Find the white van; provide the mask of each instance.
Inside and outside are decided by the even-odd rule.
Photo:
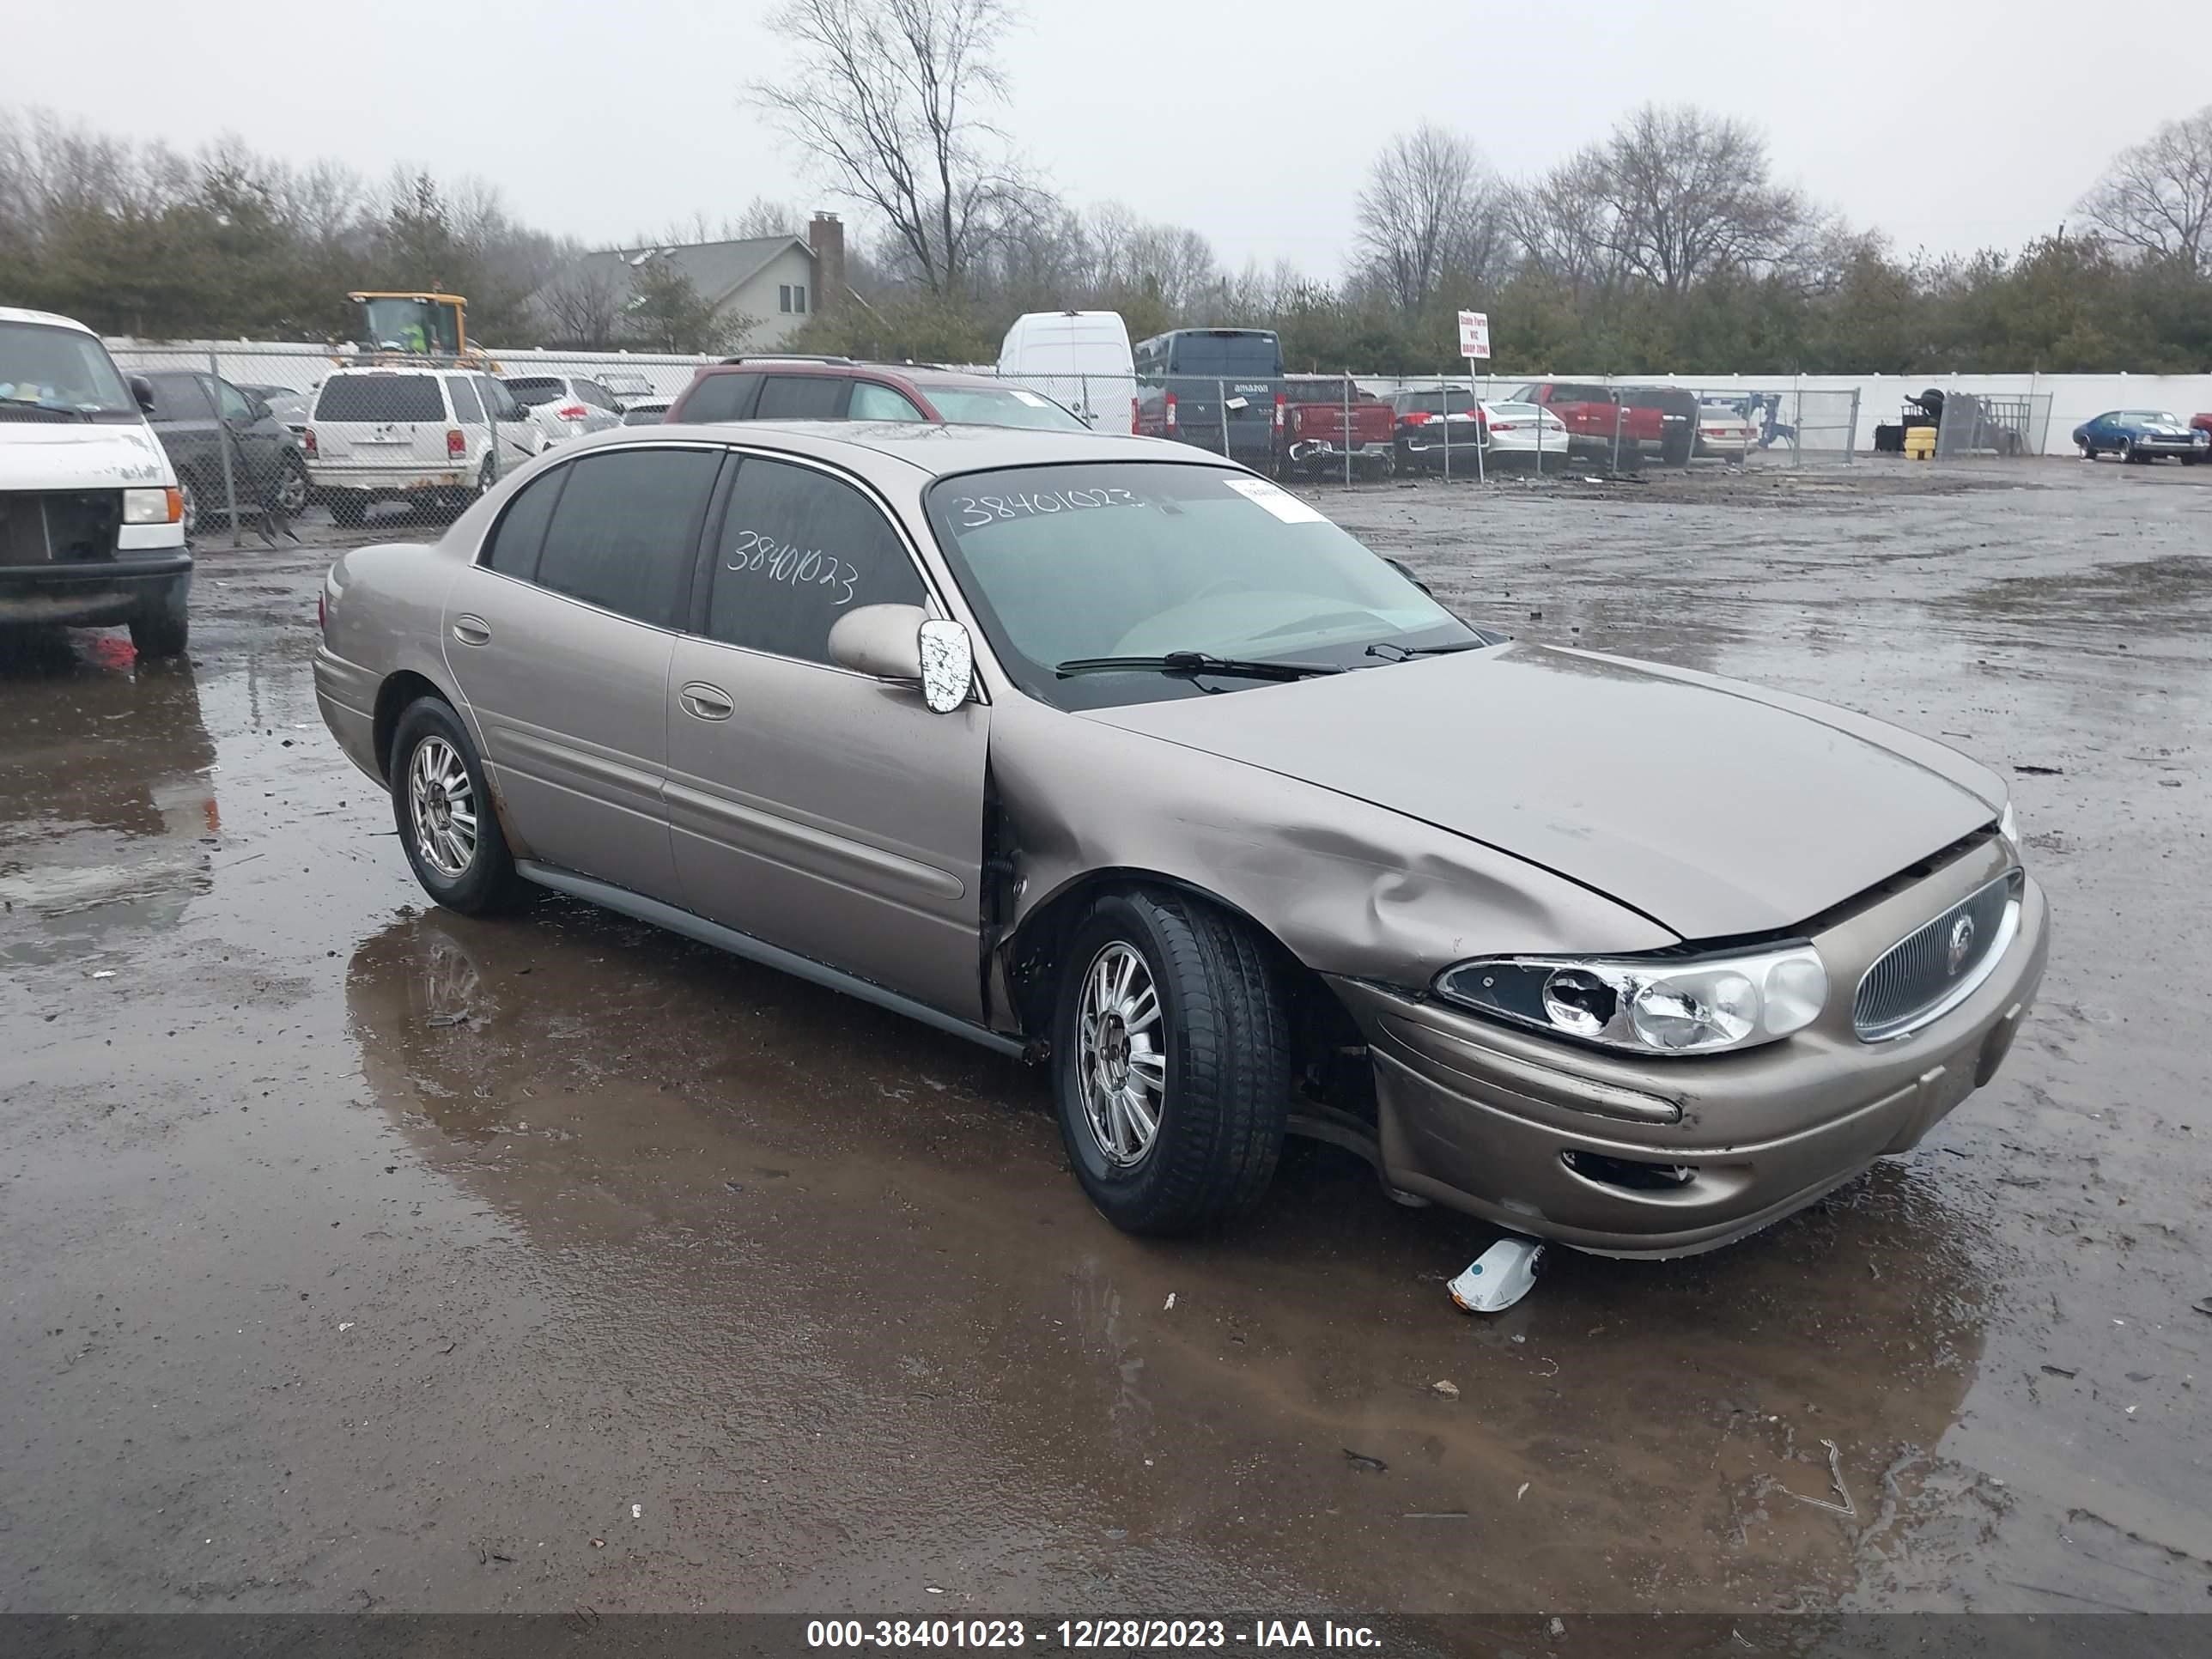
[[[95,333],[75,319],[47,313],[0,307],[0,623],[91,626],[127,624],[137,651],[145,657],[176,657],[186,649],[192,560],[185,544],[182,497],[170,459],[145,419],[151,388],[125,379]]]
[[[1115,311],[1064,311],[1023,314],[1015,320],[1005,337],[999,362],[1000,377],[1022,382],[1072,410],[1098,432],[1125,433],[1135,430],[1136,380],[1132,348],[1124,321]]]
[[[497,380],[477,370],[372,367],[336,370],[319,388],[302,441],[308,467],[311,501],[326,505],[340,526],[359,526],[375,501],[397,500],[460,507],[485,491],[505,473],[542,452],[550,441]]]

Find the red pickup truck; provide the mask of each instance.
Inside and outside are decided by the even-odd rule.
[[[1364,477],[1388,477],[1395,470],[1395,418],[1392,407],[1341,376],[1286,378],[1282,383],[1284,403],[1277,458],[1282,470],[1310,477],[1342,476],[1348,451],[1352,466]]]
[[[1624,386],[1547,381],[1524,386],[1513,394],[1514,400],[1545,405],[1568,427],[1571,453],[1599,459],[1611,456],[1617,432],[1624,465],[1632,465],[1648,449],[1671,465],[1681,465],[1692,459],[1698,428],[1698,406],[1695,394],[1668,387]]]

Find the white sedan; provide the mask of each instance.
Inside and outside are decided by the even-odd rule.
[[[1486,401],[1480,405],[1486,434],[1486,448],[1493,456],[1567,457],[1570,431],[1563,419],[1536,404],[1514,401]]]
[[[1725,404],[1700,404],[1696,452],[1699,455],[1741,459],[1757,445],[1756,435],[1750,419],[1742,411]]]

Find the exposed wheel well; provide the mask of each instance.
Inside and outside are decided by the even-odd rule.
[[[1293,1041],[1294,1074],[1307,1094],[1373,1121],[1372,1073],[1358,1026],[1325,981],[1262,925],[1237,906],[1188,881],[1139,868],[1114,868],[1087,872],[1050,896],[1025,918],[1006,948],[1006,980],[1024,1033],[1036,1038],[1049,1037],[1067,945],[1097,899],[1109,893],[1149,889],[1178,894],[1235,918],[1258,939],[1286,999]]]
[[[374,715],[373,740],[380,773],[389,783],[392,742],[396,726],[402,712],[419,697],[428,695],[451,705],[451,700],[428,678],[408,670],[391,675],[380,687]]]

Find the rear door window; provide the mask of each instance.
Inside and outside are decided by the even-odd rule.
[[[686,422],[708,422],[749,418],[751,415],[750,400],[762,378],[758,374],[735,373],[711,374],[696,383],[684,404],[682,417]]]
[[[356,375],[334,375],[325,382],[317,404],[315,418],[323,422],[440,422],[446,418],[445,401],[438,380],[433,376],[416,374],[373,374]]]
[[[741,463],[720,530],[708,605],[708,634],[721,642],[814,662],[829,663],[828,635],[836,620],[856,606],[888,603],[923,605],[926,590],[901,538],[876,503],[854,486],[828,473],[793,463],[749,456]]]
[[[759,419],[835,419],[842,417],[851,382],[839,377],[823,375],[769,375],[763,386],[756,416]]]
[[[586,458],[573,464],[543,542],[535,576],[540,585],[657,627],[674,627],[687,603],[705,513],[722,458],[720,452],[702,450],[630,450]]]
[[[563,467],[546,473],[523,488],[504,510],[487,541],[482,562],[501,574],[534,581],[544,538],[562,487],[574,467]]]
[[[478,375],[469,377],[491,416],[503,422],[518,422],[524,418],[521,407],[501,383],[486,376]]]

